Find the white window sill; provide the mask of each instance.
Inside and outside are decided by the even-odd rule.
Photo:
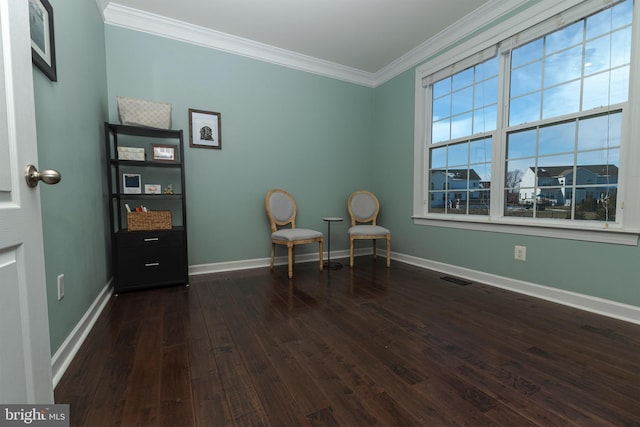
[[[640,230],[623,230],[619,228],[606,227],[604,223],[598,227],[594,226],[577,228],[569,228],[564,224],[553,224],[549,223],[539,224],[533,224],[527,222],[504,219],[496,220],[476,219],[464,217],[464,219],[439,217],[422,217],[414,216],[413,220],[415,225],[423,225],[481,231],[565,239],[624,245],[637,246],[640,234]]]

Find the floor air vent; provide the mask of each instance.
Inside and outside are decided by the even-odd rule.
[[[451,276],[444,276],[440,279],[459,285],[464,286],[471,284],[472,282],[470,281],[455,277]]]

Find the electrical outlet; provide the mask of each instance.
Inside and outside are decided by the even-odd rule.
[[[524,261],[526,260],[526,247],[524,246],[517,246],[516,244],[514,251],[514,258],[515,260]]]
[[[60,300],[64,298],[64,274],[61,274],[57,276],[57,286],[58,298],[56,299]]]

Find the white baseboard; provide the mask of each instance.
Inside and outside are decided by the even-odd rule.
[[[189,275],[196,275],[213,273],[246,269],[266,267],[270,266],[270,258],[255,259],[206,264],[196,265],[189,266]],[[295,259],[296,263],[301,262],[317,262],[318,258],[317,253],[309,253],[305,254],[296,255]],[[349,258],[349,250],[331,251],[331,259]],[[281,256],[275,258],[275,265],[283,265],[287,264],[288,260],[286,256]],[[356,249],[354,255],[357,256],[371,254],[373,250],[369,249]],[[323,260],[327,260],[327,253],[323,252]]]
[[[52,357],[53,388],[55,388],[91,330],[110,298],[113,290],[110,280],[104,287],[81,319]]]
[[[406,255],[392,253],[392,258],[399,261],[473,281],[546,300],[602,315],[633,323],[640,324],[640,307],[634,306],[600,298],[545,286],[491,274],[447,264]]]

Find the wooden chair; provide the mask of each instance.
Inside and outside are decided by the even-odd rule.
[[[276,245],[285,245],[288,250],[288,278],[293,278],[294,248],[297,245],[319,242],[319,267],[322,272],[323,268],[323,236],[322,232],[308,229],[296,228],[295,222],[297,211],[297,206],[294,198],[286,190],[274,189],[268,192],[265,199],[265,207],[270,222],[272,234],[271,235],[271,256],[270,267],[272,271],[274,267],[275,249]],[[286,228],[278,229],[278,227],[290,226],[290,228]]]
[[[375,259],[376,257],[376,239],[385,239],[387,255],[386,260],[386,266],[390,268],[390,245],[391,235],[390,230],[376,224],[380,206],[377,197],[372,193],[368,191],[356,191],[351,194],[348,200],[348,209],[351,220],[351,226],[348,230],[350,242],[350,267],[354,266],[354,252],[355,240],[373,240],[373,253]],[[358,223],[370,223],[372,224],[362,224],[358,225]]]

